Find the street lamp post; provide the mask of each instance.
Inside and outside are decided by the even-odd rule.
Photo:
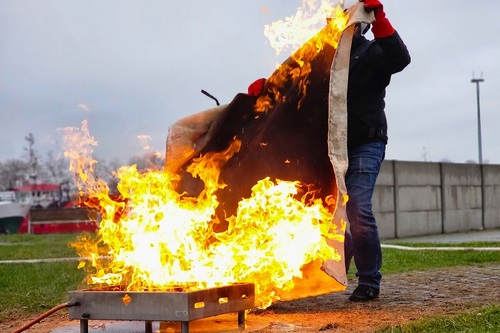
[[[481,127],[480,106],[480,83],[485,81],[484,80],[483,78],[474,78],[470,81],[476,84],[477,105],[477,114],[478,142],[478,150],[479,164],[483,164],[482,151],[482,142]]]

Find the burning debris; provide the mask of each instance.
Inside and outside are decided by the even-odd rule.
[[[93,288],[118,287],[128,295],[132,292],[179,290],[186,293],[250,282],[255,288],[254,306],[264,308],[277,301],[322,294],[345,289],[346,279],[343,261],[344,217],[346,197],[343,181],[343,171],[346,166],[343,129],[345,112],[344,88],[347,73],[344,67],[350,44],[349,28],[342,36],[348,18],[342,10],[337,9],[334,16],[324,28],[301,47],[269,77],[259,95],[238,94],[231,103],[181,120],[172,126],[169,134],[165,169],[139,172],[135,166],[122,167],[117,172],[120,200],[113,199],[105,182],[95,177],[91,148],[97,144],[88,131],[86,122],[79,128],[65,129],[65,145],[75,179],[87,206],[100,212],[100,219],[97,236],[83,235],[73,245],[82,259],[79,266],[88,272],[87,285]],[[135,303],[132,296],[127,306]]]

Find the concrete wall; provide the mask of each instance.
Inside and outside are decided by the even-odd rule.
[[[500,228],[500,165],[457,164],[449,163],[414,162],[387,160],[383,163],[377,182],[373,199],[373,207],[379,227],[380,237],[383,239],[398,238],[484,229]]]
[[[483,214],[484,224],[484,228],[487,229],[500,228],[500,166],[496,165],[483,165],[483,184],[484,182],[483,191],[483,205],[484,209]]]

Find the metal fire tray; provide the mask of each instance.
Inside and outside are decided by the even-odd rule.
[[[103,290],[79,290],[69,292],[69,299],[78,305],[69,308],[69,319],[80,319],[80,333],[88,333],[88,320],[115,320],[146,321],[145,329],[146,333],[152,332],[152,321],[173,321],[181,323],[181,333],[188,333],[190,321],[233,312],[238,312],[238,324],[245,322],[245,310],[253,308],[255,300],[255,287],[253,283],[238,283],[230,285],[194,291],[174,291],[170,292],[158,291],[150,291],[140,292],[119,290],[120,288],[110,288]]]

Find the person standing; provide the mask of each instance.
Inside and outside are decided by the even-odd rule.
[[[387,122],[385,112],[385,102],[386,88],[389,84],[392,75],[403,70],[412,61],[407,48],[399,35],[386,17],[382,3],[378,0],[358,0],[364,3],[364,10],[374,12],[375,20],[370,28],[375,38],[370,41],[363,36],[369,27],[361,24],[356,26],[352,44],[347,97],[348,131],[347,143],[349,164],[345,179],[349,199],[346,208],[350,231],[346,235],[346,268],[348,270],[352,255],[357,271],[358,285],[349,297],[349,301],[369,301],[378,297],[380,292],[381,279],[382,255],[377,224],[372,209],[372,198],[377,177],[383,160],[388,139],[387,132]]]

